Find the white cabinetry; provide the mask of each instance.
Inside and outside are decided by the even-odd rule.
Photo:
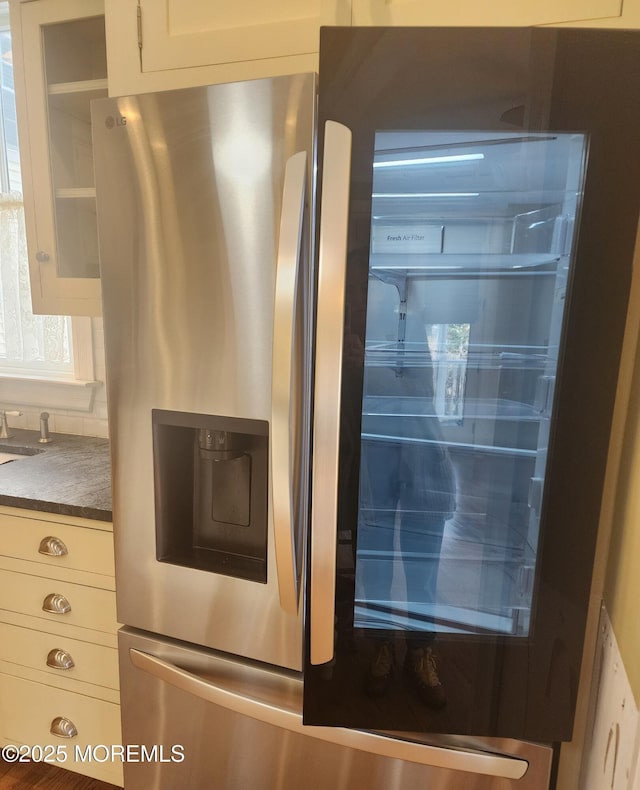
[[[540,0],[514,3],[507,0],[493,0],[487,3],[479,3],[472,0],[437,0],[427,3],[422,0],[352,0],[353,15],[352,23],[359,26],[376,25],[401,26],[517,26],[540,25],[579,20],[594,20],[602,18],[620,16],[623,0]]]
[[[268,3],[257,0],[241,0],[227,5],[200,0],[109,0],[105,7],[110,95],[119,95],[318,70],[319,29],[321,25],[349,25],[351,20],[350,0],[278,0]]]
[[[26,226],[34,313],[99,316],[101,310],[97,232],[91,139],[90,100],[107,94],[107,74],[103,0],[37,0],[24,4],[12,0],[11,15],[16,93],[21,154]]]
[[[85,754],[87,747],[121,745],[112,528],[111,523],[10,508],[0,507],[0,744],[61,747],[67,758],[61,767],[122,786],[122,767],[120,763],[75,760],[76,753]]]
[[[422,0],[280,0],[272,3],[244,0],[226,7],[201,0],[109,0],[105,8],[110,95],[119,95],[318,70],[319,27],[323,25],[430,25],[512,26],[559,24],[612,24],[623,15],[623,0],[544,0],[522,3],[494,0],[488,4],[465,0],[453,3],[442,0],[426,3]],[[638,4],[639,0],[624,0],[624,15],[628,5]]]

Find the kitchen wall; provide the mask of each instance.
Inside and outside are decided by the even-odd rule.
[[[612,427],[608,466],[603,499],[591,604],[593,628],[587,634],[575,732],[573,743],[563,745],[558,780],[558,790],[582,790],[605,786],[618,790],[640,790],[640,765],[638,758],[640,739],[640,623],[638,616],[640,593],[640,495],[636,481],[640,470],[640,233],[636,245],[635,263],[620,370],[616,405]],[[599,630],[595,631],[595,623],[602,603],[604,607]],[[612,749],[617,757],[611,758]]]
[[[636,704],[640,708],[640,497],[640,391],[640,360],[637,360],[631,373],[631,390],[627,417],[621,451],[620,470],[613,514],[613,522],[610,549],[605,586],[605,602],[629,678]]]

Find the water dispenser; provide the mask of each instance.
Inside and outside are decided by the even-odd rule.
[[[156,554],[158,561],[176,564],[259,582],[266,583],[267,557],[268,469],[268,423],[264,421],[158,410],[152,410],[153,428],[156,522]]]

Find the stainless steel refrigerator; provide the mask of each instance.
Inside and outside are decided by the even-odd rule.
[[[315,75],[301,75],[95,101],[92,108],[112,455],[123,728],[125,744],[163,745],[166,759],[126,763],[126,788],[220,787],[245,788],[422,787],[543,790],[551,786],[553,741],[570,739],[606,449],[638,206],[638,110],[625,84],[608,91],[607,80],[622,67],[636,70],[637,35],[567,31],[334,29],[323,31],[319,97]]]

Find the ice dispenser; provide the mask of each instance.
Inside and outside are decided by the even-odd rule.
[[[268,488],[268,423],[263,421],[167,411],[153,410],[153,429],[156,519],[156,554],[158,561],[181,565],[258,582],[266,583]]]

